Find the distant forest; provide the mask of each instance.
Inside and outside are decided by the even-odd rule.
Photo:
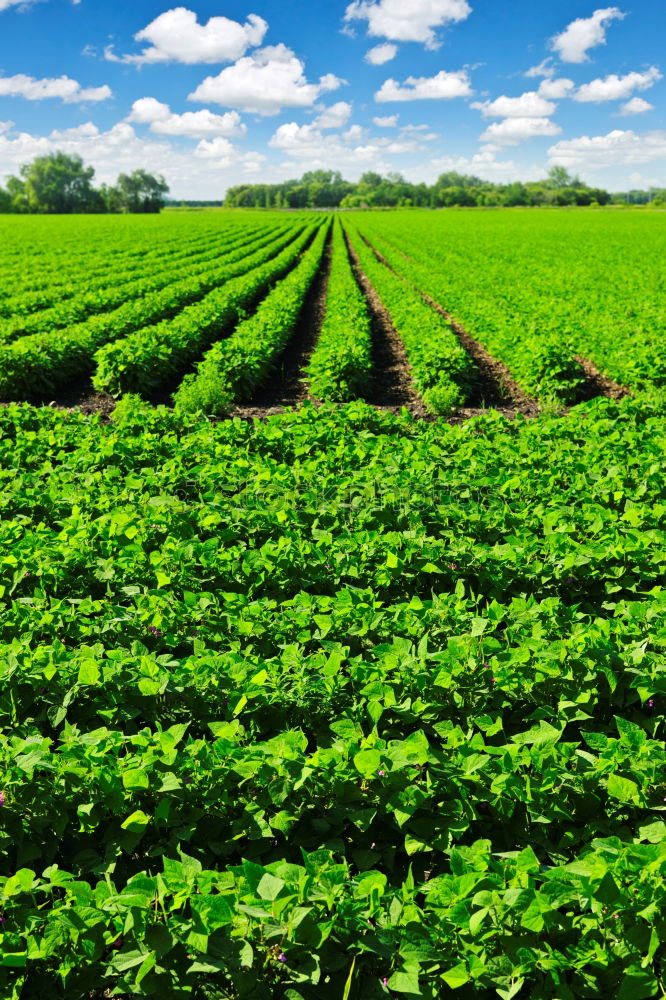
[[[433,185],[410,183],[399,174],[391,173],[385,177],[373,172],[366,172],[356,184],[346,181],[338,171],[315,170],[305,173],[300,180],[290,180],[277,184],[240,185],[228,189],[224,203],[225,207],[286,208],[426,207],[431,208],[454,206],[584,206],[617,203],[666,205],[666,191],[634,191],[621,194],[611,194],[604,189],[591,187],[560,166],[554,166],[543,181],[499,184],[455,172],[442,173]]]
[[[100,188],[93,187],[94,168],[85,164],[80,156],[56,152],[38,158],[22,166],[18,176],[8,176],[5,187],[0,187],[0,213],[32,214],[156,213],[162,210],[169,188],[163,177],[150,174],[140,168],[129,174],[120,174],[114,187],[102,184]]]

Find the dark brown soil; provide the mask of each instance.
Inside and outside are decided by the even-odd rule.
[[[587,401],[601,395],[617,401],[631,395],[630,391],[603,374],[590,360],[576,355],[575,359],[582,368],[585,378],[585,383],[579,395],[579,402]]]
[[[528,416],[535,416],[540,412],[537,401],[527,396],[516,383],[506,365],[496,359],[476,340],[438,303],[420,289],[417,289],[427,304],[441,315],[450,326],[452,331],[474,362],[476,370],[475,386],[468,400],[469,406],[458,410],[453,418],[455,422],[460,422],[456,418],[465,419],[483,412],[490,408],[496,409],[508,416],[515,416],[518,412]],[[380,262],[390,270],[397,274],[379,251],[363,236],[364,241]]]
[[[398,414],[404,407],[417,417],[432,419],[415,388],[405,349],[401,339],[392,324],[390,316],[384,307],[376,291],[361,269],[358,258],[345,231],[345,239],[355,277],[366,299],[372,323],[373,380],[365,398],[366,402],[380,409]]]
[[[325,314],[331,259],[331,234],[328,239],[319,270],[305,300],[295,333],[288,344],[270,381],[258,391],[249,403],[235,407],[229,416],[246,419],[263,418],[284,412],[285,408],[299,406],[308,398],[308,387],[304,380],[304,370],[316,346]]]
[[[104,422],[108,421],[116,405],[116,401],[111,395],[95,390],[90,380],[84,380],[79,384],[59,393],[56,398],[48,403],[49,407],[72,411],[79,410],[86,415],[99,414]]]

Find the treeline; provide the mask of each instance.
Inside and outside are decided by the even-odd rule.
[[[9,176],[4,188],[0,187],[0,212],[23,214],[122,213],[158,213],[162,208],[169,188],[163,177],[151,175],[141,168],[129,174],[120,174],[114,186],[102,184],[99,188],[93,186],[94,168],[85,165],[81,157],[56,152],[38,158],[20,168],[19,176]]]
[[[466,206],[576,205],[609,204],[612,196],[604,189],[590,187],[561,167],[553,167],[544,181],[524,183],[496,184],[473,176],[450,172],[441,175],[434,185],[412,184],[395,172],[385,177],[373,172],[366,172],[357,184],[345,181],[339,172],[320,170],[308,172],[299,180],[291,180],[278,184],[241,185],[228,189],[225,201],[227,207],[291,208],[427,207]]]

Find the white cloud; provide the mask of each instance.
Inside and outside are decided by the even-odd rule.
[[[195,101],[217,103],[221,105],[268,116],[278,114],[283,107],[309,107],[325,92],[337,89],[344,81],[331,74],[321,77],[318,84],[308,83],[304,73],[304,65],[289,48],[281,44],[260,49],[223,70],[216,77],[207,77],[187,99]]]
[[[536,165],[528,166],[511,161],[496,160],[496,151],[486,149],[470,157],[447,156],[432,159],[426,164],[408,168],[403,171],[406,178],[416,183],[422,182],[433,183],[441,173],[453,171],[464,174],[469,174],[497,182],[510,182],[516,180],[536,180],[544,175],[544,167]]]
[[[234,161],[235,148],[231,142],[226,138],[222,137],[217,137],[210,140],[205,140],[200,141],[195,150],[195,155],[202,158],[216,161],[217,165],[225,168],[231,165]]]
[[[13,121],[0,121],[0,134],[4,133],[11,130],[15,124]]]
[[[202,150],[183,150],[175,147],[166,139],[152,136],[140,137],[129,122],[121,122],[102,132],[94,123],[88,122],[74,128],[54,131],[44,136],[22,133],[0,134],[0,184],[5,173],[16,173],[21,165],[37,157],[60,150],[70,155],[78,154],[96,169],[95,183],[114,183],[118,174],[141,167],[152,173],[163,174],[170,186],[172,195],[177,198],[222,198],[227,186],[247,179],[247,175],[256,172],[265,159],[262,153],[251,151],[240,154],[223,136],[209,141],[218,144],[211,147],[209,155],[202,155]]]
[[[64,75],[58,78],[36,79],[21,73],[10,77],[0,77],[0,97],[22,97],[29,100],[40,100],[48,98],[57,98],[67,103],[97,102],[107,100],[113,96],[111,89],[106,85],[95,88],[82,88],[80,83]]]
[[[575,139],[560,141],[548,150],[551,162],[568,167],[587,167],[591,169],[630,164],[640,164],[662,160],[666,161],[666,131],[660,130],[640,134],[630,130],[614,130],[604,136],[583,136]]]
[[[355,124],[343,133],[343,138],[348,142],[359,142],[366,136],[366,131],[362,126]]]
[[[348,5],[344,18],[346,22],[365,19],[368,23],[368,32],[370,36],[381,37],[396,41],[409,41],[422,42],[429,48],[437,48],[438,40],[434,30],[447,24],[465,20],[472,12],[467,0],[398,0],[356,0]]]
[[[373,65],[382,65],[392,60],[397,54],[398,48],[395,44],[389,43],[383,43],[372,48],[365,54],[365,61]]]
[[[493,101],[475,102],[470,107],[481,111],[483,118],[537,118],[549,116],[555,112],[557,106],[533,90],[514,98],[505,96],[501,96]]]
[[[524,74],[525,77],[530,78],[540,78],[538,77],[550,78],[554,76],[556,71],[552,63],[553,62],[552,57],[548,57],[539,64],[528,69]]]
[[[654,109],[654,106],[642,98],[634,97],[621,106],[619,113],[623,116],[629,116],[644,113]]]
[[[572,80],[565,78],[556,78],[554,79],[546,79],[542,81],[539,87],[538,93],[545,98],[559,100],[571,96],[571,92],[575,89],[575,85]]]
[[[522,118],[508,118],[502,121],[493,123],[481,134],[480,139],[498,146],[517,145],[532,138],[543,136],[553,136],[561,133],[562,129],[547,118],[539,117],[524,117]]]
[[[596,10],[590,18],[579,18],[570,23],[564,31],[552,39],[552,47],[564,62],[581,63],[588,60],[588,50],[606,42],[606,27],[614,20],[621,19],[627,16],[617,7],[610,7]]]
[[[242,24],[222,16],[213,17],[204,25],[199,24],[195,13],[183,7],[177,7],[163,13],[134,36],[136,41],[150,43],[149,47],[137,55],[115,56],[111,46],[105,50],[105,57],[112,61],[130,63],[138,65],[168,62],[178,62],[186,64],[205,64],[235,61],[245,54],[248,48],[261,44],[268,27],[267,21],[257,15],[249,14],[246,24]]]
[[[473,93],[467,71],[463,70],[452,72],[442,71],[432,78],[422,78],[408,77],[404,86],[394,79],[387,79],[375,96],[376,102],[407,101],[426,99],[449,99],[469,96]]]
[[[395,115],[372,118],[373,123],[376,127],[385,128],[397,127],[399,119],[399,115]]]
[[[325,129],[342,128],[348,121],[352,112],[352,105],[346,102],[340,101],[333,105],[322,110],[313,123],[318,128]]]
[[[578,102],[600,102],[612,100],[622,100],[628,98],[636,90],[642,91],[648,89],[663,78],[657,67],[653,67],[643,73],[633,72],[621,77],[615,74],[594,80],[581,86],[574,95],[574,100]]]
[[[280,125],[269,141],[269,146],[283,152],[302,169],[310,169],[319,167],[330,168],[332,164],[341,169],[347,167],[359,174],[368,169],[386,172],[392,168],[383,158],[384,151],[380,143],[362,143],[357,140],[363,136],[363,130],[358,126],[354,126],[343,136],[336,134],[325,135],[313,125],[300,125],[295,122]]]
[[[218,136],[243,136],[247,130],[238,113],[233,111],[218,115],[208,110],[178,114],[173,113],[168,105],[148,96],[135,101],[127,121],[142,124],[149,124],[152,132],[162,135],[181,136],[201,139]]]

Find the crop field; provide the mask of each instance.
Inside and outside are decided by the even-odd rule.
[[[666,215],[654,211],[444,211],[440,212],[198,212],[146,217],[0,218],[0,920],[0,998],[10,1000],[381,1000],[385,998],[488,1000],[646,1000],[666,996],[666,476]]]

